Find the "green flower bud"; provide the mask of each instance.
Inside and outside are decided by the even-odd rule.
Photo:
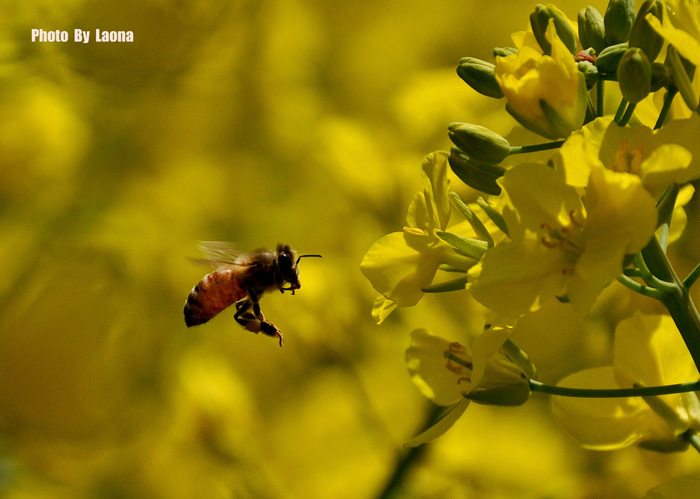
[[[514,54],[518,52],[518,49],[513,47],[495,47],[493,50],[494,57],[506,57],[506,56]]]
[[[594,64],[589,61],[584,60],[577,63],[577,67],[580,72],[583,73],[586,83],[587,89],[591,89],[598,80],[599,76],[598,68]]]
[[[651,92],[652,67],[648,58],[642,49],[634,47],[627,50],[620,61],[617,74],[621,92],[624,98],[631,103],[637,103],[646,97]]]
[[[496,98],[502,98],[504,95],[494,75],[495,65],[479,59],[471,57],[463,57],[459,62],[457,69],[457,74],[472,88],[483,95]]]
[[[662,453],[685,452],[689,447],[689,443],[681,438],[677,438],[672,440],[658,439],[646,439],[641,441],[636,445],[640,448],[657,452]]]
[[[669,68],[664,64],[654,62],[656,63],[652,63],[652,77],[651,92],[655,92],[661,88],[668,87],[671,81],[671,76]]]
[[[448,128],[448,135],[454,144],[473,160],[484,163],[498,164],[510,154],[510,143],[502,136],[482,126],[465,123],[451,123]]]
[[[662,0],[646,0],[638,12],[637,17],[631,29],[629,37],[629,47],[640,47],[646,54],[650,61],[654,61],[660,52],[664,42],[664,38],[653,29],[646,18],[647,14],[651,14],[663,22],[663,4]]]
[[[482,389],[478,388],[464,396],[476,403],[487,405],[508,406],[518,406],[523,404],[529,400],[531,392],[528,381],[524,380],[517,383],[494,388]]]
[[[576,34],[565,15],[557,7],[552,4],[545,5],[541,4],[537,4],[534,11],[530,15],[530,21],[532,29],[538,43],[546,55],[551,55],[551,45],[545,35],[549,21],[549,19],[553,19],[558,36],[570,51],[574,55],[577,50],[577,39]]]
[[[475,161],[470,158],[453,147],[447,160],[453,172],[466,184],[475,189],[488,194],[498,195],[502,191],[496,180],[505,173],[505,169],[497,165],[486,164]]]
[[[604,18],[605,36],[608,45],[612,45],[624,42],[628,40],[631,28],[635,19],[635,11],[634,0],[610,0],[608,4]]]
[[[583,49],[593,48],[596,53],[600,53],[606,46],[605,39],[605,30],[603,17],[595,7],[589,6],[580,10],[578,14],[578,18],[579,36]]]
[[[621,43],[607,47],[602,51],[600,53],[596,59],[595,64],[599,71],[599,72],[608,74],[616,72],[620,60],[627,50],[628,46],[626,42],[625,43]]]

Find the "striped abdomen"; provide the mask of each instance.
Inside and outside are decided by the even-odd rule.
[[[205,323],[229,306],[246,296],[247,292],[240,284],[240,268],[221,268],[205,276],[192,290],[189,295],[184,308],[185,322],[188,327]]]

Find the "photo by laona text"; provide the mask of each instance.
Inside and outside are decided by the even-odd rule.
[[[60,30],[31,29],[31,41],[41,43],[68,42],[70,38],[68,31]],[[134,37],[133,31],[107,31],[96,29],[94,31],[94,42],[134,42]],[[79,43],[89,43],[91,40],[91,33],[89,30],[75,29],[73,35],[72,41]]]

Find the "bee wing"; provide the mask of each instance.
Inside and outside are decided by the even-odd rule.
[[[206,265],[210,265],[214,267],[219,267],[223,265],[228,265],[237,264],[237,259],[242,253],[241,251],[236,249],[232,243],[219,241],[200,241],[198,247],[205,257],[202,259],[190,259],[196,263]]]

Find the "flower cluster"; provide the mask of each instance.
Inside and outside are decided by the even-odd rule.
[[[700,4],[694,0],[647,0],[636,10],[633,0],[610,0],[604,15],[591,6],[581,9],[575,23],[554,5],[537,5],[530,17],[530,28],[512,35],[514,46],[494,49],[494,63],[465,56],[456,71],[471,88],[488,98],[505,99],[507,112],[518,122],[510,137],[524,137],[523,128],[540,139],[514,146],[513,140],[476,124],[454,122],[447,129],[454,148],[429,155],[423,163],[423,187],[409,207],[406,228],[377,240],[364,257],[361,270],[379,294],[373,315],[380,322],[397,307],[415,305],[426,292],[466,291],[481,305],[485,326],[482,331],[444,331],[445,336],[463,338],[451,341],[424,329],[414,329],[407,359],[409,374],[424,395],[445,409],[427,430],[406,443],[412,446],[428,442],[447,432],[472,402],[506,406],[524,404],[534,391],[551,393],[554,415],[564,429],[589,448],[611,449],[633,444],[659,451],[682,450],[692,445],[699,450],[700,406],[697,395],[700,359],[700,318],[690,291],[700,272],[699,265],[681,280],[667,249],[692,236],[683,233],[696,222],[686,210],[700,178],[700,121],[695,66],[700,63]],[[520,350],[515,341],[537,346],[537,321],[554,302],[582,321],[601,309],[609,294],[643,296],[609,319],[614,336],[613,365],[566,373],[557,386],[540,383],[531,358],[542,358],[542,352]],[[448,169],[469,187],[461,187],[462,196],[450,191]],[[460,214],[459,221],[449,221],[453,209]]]

